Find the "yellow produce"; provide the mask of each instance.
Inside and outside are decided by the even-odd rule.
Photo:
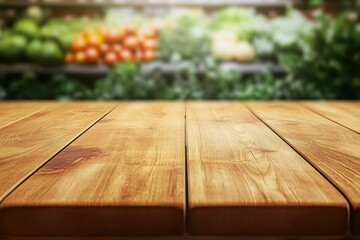
[[[245,42],[240,42],[235,45],[234,47],[233,56],[234,60],[236,60],[242,62],[251,62],[255,60],[256,56],[255,50],[251,43],[244,41]]]
[[[214,33],[212,37],[212,55],[227,61],[231,60],[235,60],[241,62],[251,62],[255,60],[256,56],[255,50],[251,43],[244,41],[238,41],[236,36],[234,32],[224,31],[219,31],[221,32]]]

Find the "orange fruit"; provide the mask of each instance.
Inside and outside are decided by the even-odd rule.
[[[146,39],[143,43],[143,48],[147,50],[155,50],[157,47],[157,41],[153,39]]]
[[[139,47],[137,38],[133,36],[129,36],[124,39],[123,44],[124,48],[128,48],[126,49],[132,50],[137,49]]]
[[[89,35],[87,39],[87,42],[89,46],[98,47],[100,47],[103,43],[103,39],[101,35],[99,34],[91,34],[93,35]]]
[[[75,53],[75,62],[78,64],[82,64],[86,62],[86,56],[84,52],[83,51],[79,51]]]
[[[146,50],[143,55],[142,58],[143,61],[148,62],[153,60],[156,54],[155,51],[151,50]]]
[[[105,56],[105,63],[112,65],[113,64],[117,62],[118,60],[118,58],[115,52],[108,52]]]
[[[94,47],[88,47],[85,51],[85,55],[87,63],[88,62],[97,62],[100,57],[100,55],[98,49]]]
[[[120,54],[122,50],[122,46],[119,44],[115,44],[110,47],[111,51],[115,52],[116,54]]]
[[[99,48],[101,54],[105,54],[110,50],[110,46],[106,43],[103,43]]]
[[[83,38],[75,38],[72,44],[72,49],[75,51],[80,51],[84,49],[87,45],[87,43],[85,39]]]
[[[134,61],[135,59],[135,57],[132,52],[126,49],[124,49],[121,53],[121,59],[124,61]]]
[[[124,36],[124,32],[123,31],[119,29],[115,30],[116,29],[112,29],[110,30],[109,30],[105,33],[104,38],[107,43],[120,43],[122,40]]]

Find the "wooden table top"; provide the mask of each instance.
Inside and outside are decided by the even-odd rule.
[[[0,102],[0,237],[69,236],[159,236],[184,235],[199,236],[360,236],[360,102],[152,102],[131,101],[127,102]]]

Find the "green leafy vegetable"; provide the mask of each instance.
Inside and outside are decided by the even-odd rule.
[[[167,29],[162,30],[160,36],[160,41],[157,59],[159,60],[171,62],[179,62],[185,60],[191,60],[197,62],[201,62],[203,58],[210,54],[210,33],[208,27],[208,21],[202,13],[197,11],[186,11],[175,16],[168,21],[172,22],[173,26]]]
[[[251,10],[241,8],[231,7],[220,11],[215,15],[211,25],[213,31],[221,31],[223,30],[235,32],[239,40],[245,41],[251,39],[254,34],[262,30],[266,27],[266,22],[265,18],[255,14],[255,12]]]
[[[292,44],[292,48],[287,51],[279,52],[279,58],[282,64],[288,72],[287,78],[290,85],[287,98],[314,98],[337,99],[360,99],[360,36],[359,25],[355,24],[346,14],[341,15],[335,18],[320,13],[316,18],[311,31],[301,37],[296,43]]]

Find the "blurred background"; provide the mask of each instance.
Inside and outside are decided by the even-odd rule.
[[[102,0],[44,0],[40,1],[22,0],[0,0],[0,99],[57,99],[61,100],[90,99],[218,99],[241,100],[306,99],[360,99],[360,47],[359,0],[295,0]]]

